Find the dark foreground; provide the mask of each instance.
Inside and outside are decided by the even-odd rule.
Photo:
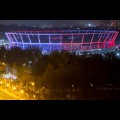
[[[56,90],[58,91],[53,90],[49,91],[49,94],[43,93],[43,99],[41,100],[120,100],[120,90],[118,89],[107,89],[105,88],[104,90],[94,89],[82,91],[78,90],[74,91],[64,90],[65,91]],[[38,100],[40,100],[39,97]]]

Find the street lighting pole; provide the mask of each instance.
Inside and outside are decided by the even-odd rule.
[[[33,93],[32,97],[35,99],[34,95],[35,97],[34,92],[34,84],[35,86],[34,82],[31,83],[33,87],[33,91],[32,89]]]

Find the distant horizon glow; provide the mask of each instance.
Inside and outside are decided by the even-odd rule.
[[[72,25],[83,25],[88,26],[88,24],[90,24],[94,26],[97,26],[104,22],[105,24],[105,22],[109,22],[111,20],[0,20],[0,24],[8,25],[12,24],[16,24],[23,25],[23,24],[27,26],[57,26]]]

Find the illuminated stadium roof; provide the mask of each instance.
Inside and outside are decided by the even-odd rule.
[[[39,31],[19,31],[7,32],[5,33],[7,37],[10,42],[10,48],[16,46],[23,48],[21,49],[26,49],[32,47],[38,47],[42,49],[44,51],[49,51],[60,50],[58,51],[65,50],[69,51],[86,50],[98,49],[109,48],[115,46],[115,41],[117,36],[119,32],[117,31],[96,30],[53,30],[45,31],[47,30],[43,30]]]

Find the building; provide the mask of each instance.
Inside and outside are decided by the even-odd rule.
[[[41,49],[43,53],[50,53],[53,51],[60,51],[64,50],[67,51],[71,51],[75,52],[78,51],[99,49],[110,48],[115,46],[115,41],[117,36],[119,32],[117,31],[96,30],[53,30],[45,31],[47,30],[42,30],[40,31],[20,31],[6,32],[5,34],[10,42],[9,48],[16,47],[14,46],[19,47],[23,49],[27,49],[33,47],[31,48],[37,47]]]

